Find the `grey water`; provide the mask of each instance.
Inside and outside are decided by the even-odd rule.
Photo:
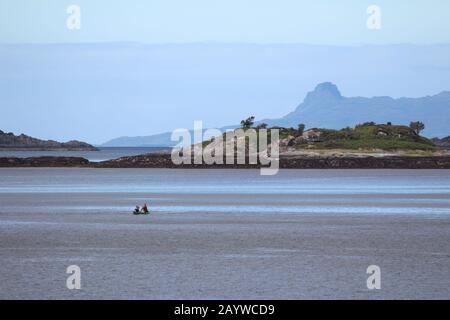
[[[233,213],[290,213],[331,214],[379,214],[450,215],[450,170],[281,170],[276,176],[261,176],[258,170],[200,169],[121,169],[31,168],[29,169],[0,169],[0,198],[4,201],[0,208],[0,212],[25,210],[29,212],[38,210],[48,212],[60,211],[65,212],[105,213],[128,212],[136,205],[146,202],[150,204],[153,212],[177,213],[188,212]]]
[[[111,169],[47,168],[0,168],[0,299],[335,299],[448,299],[450,295],[450,281],[448,275],[450,262],[450,170],[281,170],[276,176],[261,176],[259,170],[207,169]],[[382,290],[367,289],[367,267],[374,264],[381,267]],[[81,269],[81,290],[70,290],[66,288],[67,268],[75,264]],[[150,215],[136,216],[131,213],[134,206],[149,203]]]
[[[22,158],[33,157],[50,156],[73,157],[82,157],[94,162],[104,161],[122,157],[131,156],[168,150],[168,148],[162,147],[98,147],[99,151],[66,151],[56,150],[38,151],[16,150],[0,150],[0,157],[15,157]]]

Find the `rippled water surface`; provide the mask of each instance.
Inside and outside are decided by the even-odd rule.
[[[125,169],[42,169],[0,169],[0,194],[9,194],[14,201],[4,201],[0,211],[39,210],[70,212],[107,212],[128,211],[137,204],[149,201],[153,212],[194,212],[201,211],[227,213],[253,213],[278,212],[282,213],[391,214],[450,214],[450,170],[283,170],[274,176],[261,176],[258,170],[231,170]],[[51,194],[65,194],[56,198]]]
[[[343,299],[347,298],[370,299],[449,299],[450,233],[450,170],[283,170],[274,176],[261,176],[257,170],[108,169],[0,168],[0,298],[5,299],[256,299]],[[66,268],[70,265],[80,266],[82,274],[82,290],[67,290],[66,285]],[[367,290],[367,267],[374,264],[380,266],[382,273],[382,290]],[[149,203],[151,215],[137,216],[130,214],[134,206]]]

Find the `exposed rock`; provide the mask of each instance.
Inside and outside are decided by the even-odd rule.
[[[294,146],[296,141],[296,140],[294,136],[288,136],[287,141],[288,139],[287,144],[287,146],[290,147]]]
[[[303,169],[450,169],[450,156],[444,156],[414,157],[401,156],[381,157],[373,157],[369,156],[363,157],[343,157],[341,156],[331,157],[286,156],[280,156],[280,168]],[[113,160],[96,163],[91,163],[91,166],[103,168],[260,168],[262,165],[240,165],[236,164],[232,165],[226,164],[216,164],[212,165],[200,164],[189,164],[175,165],[171,160],[171,154],[149,154],[137,156],[120,158]]]
[[[0,167],[80,167],[87,166],[90,164],[88,160],[84,158],[78,157],[32,157],[26,158],[8,157],[0,158]]]
[[[306,140],[309,142],[318,142],[322,141],[321,137],[322,133],[319,129],[314,128],[305,131],[302,136],[304,140]]]
[[[450,169],[450,156],[369,156],[345,156],[341,155],[321,156],[291,155],[280,155],[279,168],[290,169]],[[258,163],[250,165],[247,157],[245,164],[237,164],[236,158],[233,165],[227,164],[224,158],[223,164],[208,165],[204,163],[200,164],[195,164],[191,161],[192,164],[185,164],[177,165],[173,163],[169,153],[160,153],[158,154],[149,154],[126,157],[100,162],[90,162],[86,159],[78,157],[42,157],[20,158],[13,157],[9,158],[0,158],[0,167],[78,167],[101,168],[200,168],[208,169],[211,168],[221,168],[226,169],[237,168],[242,169],[259,168],[263,166]]]

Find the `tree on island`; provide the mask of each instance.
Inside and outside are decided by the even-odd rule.
[[[250,117],[246,119],[241,121],[240,123],[242,127],[242,128],[247,129],[252,127],[253,126],[255,117],[253,116]]]
[[[297,125],[299,126],[298,127],[297,131],[299,136],[303,135],[305,128],[305,124],[301,123]]]
[[[425,128],[425,124],[419,121],[414,121],[416,122],[411,122],[409,126],[418,136],[422,130],[423,131]]]

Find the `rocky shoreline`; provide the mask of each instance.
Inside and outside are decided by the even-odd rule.
[[[283,169],[450,169],[450,156],[393,156],[379,157],[367,156],[363,157],[345,156],[286,156],[280,156],[279,167]],[[201,164],[187,164],[177,165],[172,162],[170,154],[147,154],[138,156],[126,157],[100,162],[91,162],[84,158],[78,157],[42,157],[20,158],[10,157],[0,158],[0,167],[75,167],[98,168],[206,168],[204,169],[213,168],[260,168],[262,165],[239,165],[217,164],[213,165]]]
[[[91,164],[87,159],[80,157],[31,157],[27,158],[9,157],[2,157],[0,160],[0,167],[87,167]]]

